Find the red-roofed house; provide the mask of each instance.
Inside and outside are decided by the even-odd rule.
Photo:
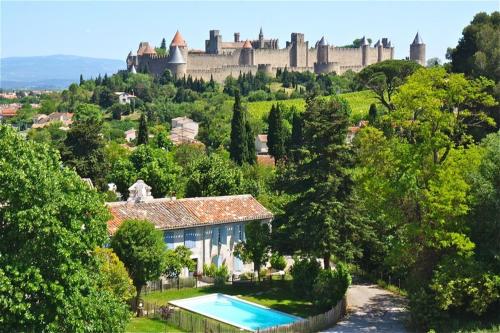
[[[108,208],[112,215],[112,219],[108,223],[108,233],[113,234],[125,219],[144,219],[150,221],[157,229],[162,231],[164,240],[168,248],[174,248],[180,245],[190,248],[193,253],[191,257],[196,263],[197,271],[201,272],[204,264],[209,264],[213,263],[217,265],[226,264],[230,272],[239,273],[253,271],[253,264],[243,264],[233,253],[235,245],[245,239],[245,224],[251,221],[260,221],[268,224],[274,215],[250,195],[239,195],[212,197],[178,199],[172,198],[164,198],[156,199],[151,196],[151,188],[140,179],[129,188],[130,194],[128,201],[107,203]],[[190,274],[185,271],[183,275]]]

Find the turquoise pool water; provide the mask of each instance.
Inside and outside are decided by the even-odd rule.
[[[222,294],[211,294],[209,295],[168,302],[171,304],[203,315],[244,329],[251,330],[263,329],[275,326],[293,323],[302,319],[302,318],[271,309],[260,305],[242,300],[235,297]]]

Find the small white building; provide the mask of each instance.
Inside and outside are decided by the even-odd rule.
[[[255,144],[256,152],[258,155],[261,154],[268,154],[268,148],[267,144],[268,136],[265,134],[258,134],[255,140]]]
[[[223,264],[227,265],[230,274],[235,274],[253,271],[253,264],[245,264],[232,253],[236,245],[245,238],[245,225],[251,221],[259,221],[269,224],[273,217],[272,213],[250,195],[239,195],[212,197],[176,199],[177,198],[164,198],[156,199],[151,196],[151,187],[140,180],[129,188],[130,194],[128,201],[106,203],[113,218],[108,223],[108,232],[112,235],[126,219],[144,219],[153,223],[156,229],[162,231],[165,246],[171,249],[181,245],[188,247],[192,252],[191,258],[196,262],[196,272],[203,272],[203,265],[213,263],[218,266]],[[189,276],[195,272],[183,271],[183,276]]]
[[[136,130],[132,128],[124,132],[126,142],[130,142],[136,139],[137,133],[137,131]]]
[[[135,98],[135,96],[127,93],[125,92],[115,92],[115,96],[116,94],[118,97],[118,102],[121,104],[130,104],[133,98]]]

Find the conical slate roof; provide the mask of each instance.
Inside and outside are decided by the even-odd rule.
[[[364,46],[370,45],[369,44],[367,40],[365,37],[364,35],[361,41],[361,45]]]
[[[417,45],[424,44],[424,43],[418,32],[417,33],[414,39],[412,44],[415,45]]]
[[[322,37],[318,43],[319,46],[326,46],[328,44],[324,36],[322,36]]]
[[[169,63],[174,64],[184,64],[186,63],[178,46],[175,46],[171,57],[169,61]]]
[[[243,45],[242,48],[245,49],[252,49],[252,46],[249,40],[247,39]]]
[[[173,38],[170,45],[173,46],[185,47],[186,45],[186,43],[179,31],[176,31],[176,33]]]
[[[130,72],[133,74],[136,74],[137,72],[135,66],[136,65],[132,65]]]
[[[382,46],[382,44],[380,40],[381,39],[379,39],[374,46],[377,47]]]

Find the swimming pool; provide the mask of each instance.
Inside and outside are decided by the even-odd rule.
[[[263,329],[275,326],[293,323],[302,319],[302,318],[278,311],[228,295],[217,293],[202,296],[179,300],[169,302],[170,304],[205,316],[246,330],[254,331],[258,329]]]

